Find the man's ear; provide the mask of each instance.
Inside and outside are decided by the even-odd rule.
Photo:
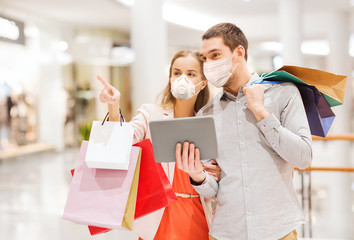
[[[245,50],[243,46],[240,45],[236,47],[236,52],[235,55],[236,53],[238,57],[245,57]]]

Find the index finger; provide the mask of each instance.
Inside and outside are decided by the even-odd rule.
[[[112,86],[100,76],[98,75],[97,74],[97,79],[103,84],[105,88],[112,89]]]

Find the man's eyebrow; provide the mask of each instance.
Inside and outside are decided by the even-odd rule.
[[[207,52],[208,54],[218,51],[220,51],[220,49],[214,48],[216,49],[212,49]],[[204,54],[200,53],[200,57],[204,57]]]
[[[208,51],[208,53],[212,53],[218,51],[219,51],[221,50],[216,48],[214,49],[210,49],[212,50]]]

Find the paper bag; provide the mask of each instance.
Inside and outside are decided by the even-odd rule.
[[[130,163],[127,171],[123,170],[97,169],[88,168],[84,160],[88,144],[87,141],[83,141],[81,147],[79,157],[75,167],[75,171],[64,211],[63,218],[80,224],[91,225],[106,228],[121,228],[123,224],[123,218],[126,213],[128,198],[131,188],[140,152],[140,148],[133,147],[131,153]]]
[[[312,135],[324,137],[326,136],[333,122],[335,115],[332,111],[328,103],[315,87],[301,85],[297,85],[300,92],[304,105],[308,121]]]
[[[141,163],[141,167],[139,179],[137,199],[135,213],[135,219],[136,219],[150,213],[167,206],[177,201],[177,198],[167,177],[161,165],[161,164],[155,162],[153,150],[151,142],[149,139],[146,139],[134,145],[142,148]]]
[[[292,82],[296,84],[301,84],[313,86],[317,88],[322,94],[331,107],[335,106],[340,105],[344,102],[344,98],[346,85],[346,81],[347,77],[342,75],[337,75],[332,73],[314,69],[294,66],[285,65],[279,69],[269,73],[263,74],[260,76],[266,80],[270,77],[272,81]]]
[[[116,169],[126,170],[128,169],[133,138],[134,131],[131,123],[121,122],[111,122],[107,121],[102,125],[101,121],[94,121],[92,125],[85,161],[89,168]]]

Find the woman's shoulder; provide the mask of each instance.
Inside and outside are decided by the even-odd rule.
[[[143,106],[142,104],[138,110],[138,112],[141,111],[154,112],[159,111],[157,112],[162,112],[163,110],[164,109],[160,106],[156,104],[143,104]]]
[[[174,113],[172,108],[163,108],[162,106],[155,104],[144,104],[138,109],[138,113],[140,113],[147,114],[153,118],[159,118],[160,115],[162,119],[162,116],[168,116]]]

